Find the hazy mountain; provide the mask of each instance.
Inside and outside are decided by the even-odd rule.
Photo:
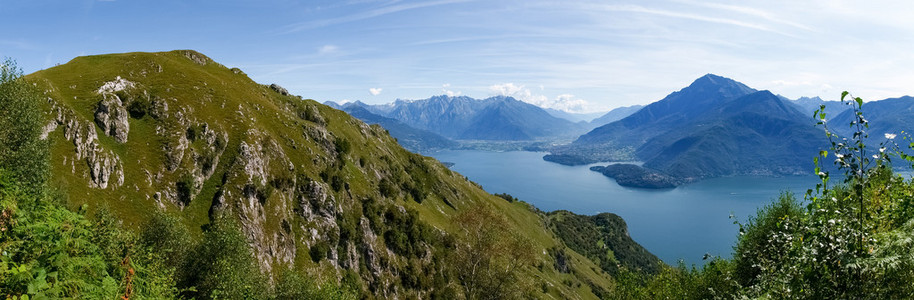
[[[867,131],[870,136],[870,144],[877,144],[884,141],[884,133],[897,134],[900,144],[902,135],[902,131],[909,134],[914,131],[914,97],[906,96],[897,98],[892,98],[876,101],[865,102],[862,108],[865,117],[869,122],[869,128]],[[847,110],[828,121],[831,129],[836,131],[839,135],[850,137],[853,133],[853,129],[847,125],[854,120],[854,114],[852,110]]]
[[[814,120],[797,110],[794,106],[784,102],[768,91],[761,91],[734,99],[707,112],[688,124],[664,134],[652,138],[636,150],[635,155],[644,162],[644,167],[658,170],[673,176],[683,178],[699,178],[743,174],[763,175],[774,174],[807,174],[812,171],[812,158],[825,143],[822,130],[814,127]]]
[[[821,105],[825,105],[826,119],[831,119],[837,116],[843,112],[850,109],[851,107],[843,104],[839,101],[826,101],[817,96],[815,97],[803,97],[789,102],[796,105],[800,108],[800,111],[810,116],[812,116],[815,111],[819,109]]]
[[[823,141],[824,136],[811,117],[799,111],[796,106],[783,100],[767,91],[757,91],[731,79],[709,74],[696,80],[689,86],[641,109],[630,116],[598,128],[582,136],[570,146],[556,150],[559,159],[546,159],[568,163],[589,163],[607,159],[607,149],[632,149],[631,158],[645,162],[644,167],[687,180],[708,177],[739,174],[791,174],[809,172],[812,158]]]
[[[679,91],[672,93],[661,100],[650,104],[629,116],[622,119],[597,128],[580,137],[573,144],[581,145],[610,143],[620,145],[639,147],[650,139],[659,135],[681,127],[707,112],[733,99],[757,91],[731,79],[708,74],[697,79],[689,86]]]
[[[575,113],[549,108],[542,108],[551,115],[555,117],[565,119],[575,123],[582,122],[590,122],[594,119],[602,116],[605,112],[583,113]]]
[[[398,100],[392,104],[370,106],[369,110],[380,115],[398,120],[410,126],[430,131],[452,139],[469,140],[508,140],[513,141],[575,136],[584,130],[583,125],[552,116],[540,107],[511,98],[500,96],[479,100],[464,96],[452,97],[442,95],[423,100]]]
[[[429,131],[414,128],[403,123],[395,119],[384,117],[373,113],[369,111],[364,103],[358,102],[348,103],[341,105],[331,102],[326,104],[344,111],[357,118],[369,124],[378,124],[387,130],[392,137],[396,138],[399,144],[410,151],[417,152],[424,152],[445,149],[449,149],[458,147],[459,143]]]
[[[624,118],[629,116],[633,114],[645,106],[643,105],[633,105],[631,106],[619,107],[612,110],[597,118],[590,121],[589,123],[595,127],[598,127]]]

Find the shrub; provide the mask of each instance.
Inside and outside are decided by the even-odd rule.
[[[269,286],[266,278],[261,272],[250,248],[244,236],[235,222],[221,215],[215,219],[205,230],[201,244],[193,253],[190,262],[193,270],[189,277],[188,287],[195,287],[196,291],[187,291],[187,296],[205,299],[225,298],[232,299],[266,299],[269,295]]]
[[[325,241],[319,241],[311,246],[309,252],[311,258],[313,262],[319,262],[325,258],[326,258],[331,249],[329,244]]]
[[[30,194],[34,194],[42,189],[49,176],[49,158],[48,141],[40,139],[45,120],[40,111],[39,104],[41,100],[38,91],[23,78],[21,71],[13,60],[8,59],[0,63],[0,167],[5,168],[16,182],[20,182],[19,188]]]
[[[148,114],[151,108],[151,101],[147,98],[140,97],[136,97],[131,100],[127,106],[128,111],[130,116],[135,119],[140,119],[144,117],[144,116]]]

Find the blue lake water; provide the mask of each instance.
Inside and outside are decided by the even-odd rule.
[[[440,151],[431,155],[441,161],[456,163],[451,168],[483,186],[489,193],[508,193],[545,211],[567,210],[580,214],[592,215],[603,212],[610,212],[620,215],[627,223],[631,237],[667,263],[674,264],[681,259],[688,264],[702,264],[702,256],[706,253],[730,258],[739,228],[729,216],[733,215],[743,222],[759,208],[769,203],[785,190],[792,191],[800,199],[808,188],[814,188],[818,178],[814,176],[762,177],[747,176],[709,179],[667,190],[652,190],[621,187],[612,179],[589,170],[589,166],[565,166],[541,160],[544,153],[532,152],[496,152],[469,150]]]

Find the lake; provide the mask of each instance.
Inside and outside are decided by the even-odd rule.
[[[544,161],[542,157],[546,153],[517,151],[509,152],[497,152],[470,150],[439,151],[430,155],[444,162],[456,163],[450,168],[478,183],[489,193],[508,193],[545,211],[567,210],[580,214],[592,215],[603,212],[610,212],[620,215],[627,223],[631,237],[667,263],[675,265],[680,258],[688,264],[701,264],[704,253],[730,258],[739,228],[729,216],[734,214],[742,223],[759,208],[769,203],[785,190],[793,191],[800,200],[807,189],[814,188],[819,179],[815,176],[763,177],[745,176],[709,179],[667,190],[655,190],[621,187],[612,179],[590,170],[589,166],[566,166]]]

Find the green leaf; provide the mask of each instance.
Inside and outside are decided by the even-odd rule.
[[[861,98],[857,97],[853,99],[857,102],[858,108],[861,108],[863,104],[863,99]]]
[[[847,91],[843,91],[841,95],[840,101],[844,101],[845,97],[850,93]]]

